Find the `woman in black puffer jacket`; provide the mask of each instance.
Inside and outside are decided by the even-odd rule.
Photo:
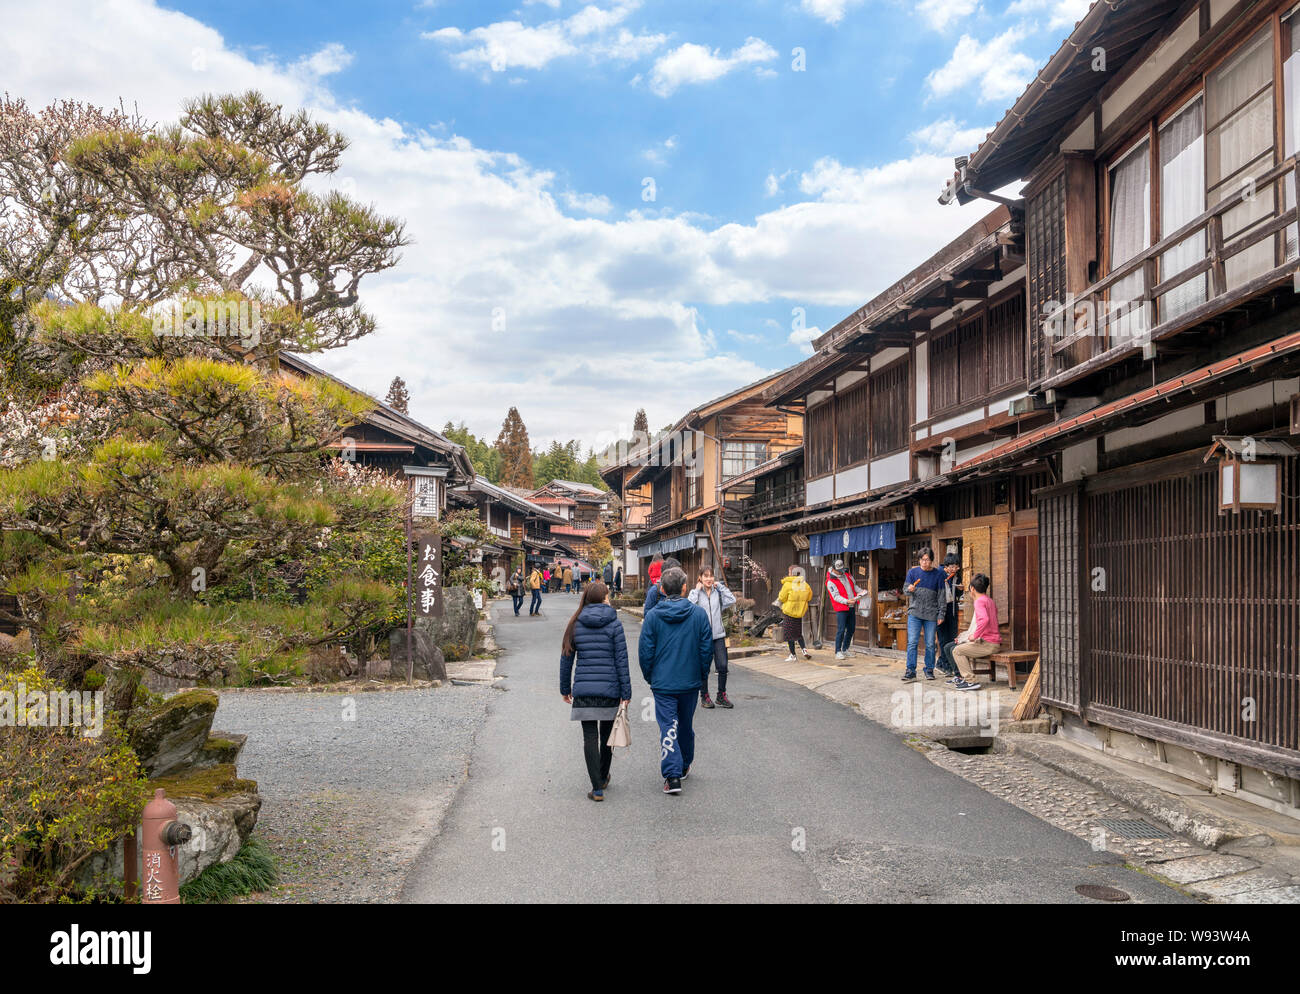
[[[602,801],[604,789],[609,785],[612,748],[607,744],[619,706],[630,702],[631,692],[627,649],[624,631],[614,608],[607,603],[608,587],[597,580],[586,588],[579,607],[566,628],[562,647],[560,688],[564,701],[572,705],[571,720],[582,722],[585,756],[592,787],[588,795],[591,800]]]

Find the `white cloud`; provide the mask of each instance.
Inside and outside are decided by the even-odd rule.
[[[666,97],[682,86],[712,81],[746,65],[763,63],[777,58],[777,51],[760,39],[750,36],[743,45],[724,57],[718,49],[711,50],[704,46],[693,43],[685,43],[660,57],[654,64],[650,78],[650,88],[657,96]]]
[[[864,0],[801,0],[801,6],[803,10],[833,25],[841,21],[849,8],[861,5]]]
[[[666,43],[667,35],[636,33],[618,26],[640,6],[640,0],[621,0],[606,9],[589,4],[571,16],[531,26],[516,20],[498,22],[466,31],[456,27],[446,27],[422,33],[421,38],[441,43],[453,49],[451,60],[460,68],[503,72],[513,69],[539,69],[559,58],[582,55],[594,61],[630,61],[652,53]]]
[[[961,19],[970,17],[977,9],[979,5],[978,0],[921,0],[917,5],[917,11],[930,26],[936,30],[944,30],[952,23]]]
[[[602,195],[576,193],[572,191],[566,191],[562,196],[564,203],[572,210],[578,211],[589,214],[606,215],[612,211],[612,203],[608,198]]]
[[[1007,9],[1007,15],[1030,15],[1046,12],[1049,16],[1048,29],[1070,28],[1086,14],[1093,0],[1016,0]]]
[[[353,56],[339,43],[329,43],[312,55],[296,63],[295,67],[316,78],[334,74],[349,66],[353,60]]]
[[[991,128],[967,127],[957,122],[951,116],[935,121],[911,133],[908,137],[918,149],[943,154],[959,154],[972,151],[983,142]]]
[[[1032,78],[1037,67],[1035,60],[1016,48],[1026,35],[1020,27],[1013,27],[984,43],[964,34],[960,38],[949,61],[928,75],[926,85],[933,96],[942,97],[976,84],[982,102],[1011,100],[1019,96]]]
[[[675,135],[641,152],[644,159],[658,166],[665,166],[678,144],[678,137]]]
[[[728,336],[744,344],[760,344],[767,340],[762,335],[737,331],[733,329],[728,329],[726,333]]]
[[[815,353],[811,343],[823,334],[822,330],[816,327],[806,327],[801,329],[793,329],[789,334],[787,340],[788,344],[795,346],[803,356],[810,356]]]
[[[589,438],[644,404],[654,425],[670,423],[695,404],[766,374],[743,339],[725,335],[715,344],[696,308],[767,305],[779,316],[797,305],[855,309],[974,221],[987,205],[940,208],[935,199],[952,161],[925,151],[883,166],[864,169],[823,158],[798,175],[802,201],[724,225],[660,207],[653,213],[590,217],[580,205],[601,206],[600,197],[579,190],[556,191],[554,176],[506,150],[483,149],[432,122],[418,128],[341,105],[321,80],[280,61],[256,61],[227,47],[217,31],[148,0],[118,0],[111,9],[62,0],[11,10],[0,44],[8,91],[38,106],[60,97],[132,106],[156,121],[174,120],[184,99],[203,93],[258,89],[290,108],[304,107],[348,136],[352,144],[331,184],[406,221],[413,242],[397,268],[362,282],[362,302],[378,321],[376,334],[312,361],[381,397],[395,374],[411,385],[413,415],[437,428],[451,418],[494,438],[509,404],[519,405],[535,445],[579,435]],[[496,307],[505,315],[505,331],[491,330]],[[789,329],[784,323],[767,340],[780,343]],[[626,399],[627,412],[611,410],[611,398]]]

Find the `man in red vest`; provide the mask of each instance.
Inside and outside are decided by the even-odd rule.
[[[856,626],[856,612],[858,603],[868,592],[858,592],[852,577],[846,570],[844,560],[836,560],[827,574],[826,588],[835,613],[836,623],[835,659],[840,660],[846,659],[851,648]]]

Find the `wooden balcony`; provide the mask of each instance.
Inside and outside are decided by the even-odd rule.
[[[654,528],[667,523],[672,517],[670,508],[666,506],[652,509],[647,523],[649,528]]]
[[[1140,253],[1079,294],[1057,314],[1056,321],[1065,328],[1065,335],[1052,335],[1050,314],[1041,326],[1051,339],[1056,368],[1035,387],[1040,390],[1056,388],[1130,356],[1153,349],[1155,342],[1202,324],[1293,277],[1300,263],[1285,251],[1285,231],[1298,222],[1295,203],[1300,192],[1300,176],[1295,155],[1255,178],[1244,182],[1238,191]],[[1223,216],[1250,198],[1266,195],[1271,188],[1275,210],[1225,243]],[[1274,247],[1273,264],[1230,287],[1227,273],[1229,261],[1267,240]],[[1180,271],[1161,277],[1161,257],[1200,236],[1205,246],[1204,257]],[[1169,306],[1168,294],[1205,275],[1203,300],[1179,311]],[[1142,292],[1129,300],[1113,301],[1115,285],[1137,274],[1142,274]]]
[[[798,508],[803,505],[805,496],[805,483],[801,480],[780,485],[774,488],[763,491],[744,501],[741,507],[742,520],[748,521]]]

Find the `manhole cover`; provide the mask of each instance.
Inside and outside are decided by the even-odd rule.
[[[1103,885],[1089,884],[1082,884],[1075,887],[1076,892],[1082,896],[1098,900],[1113,902],[1121,902],[1130,900],[1130,895],[1119,889]]]
[[[1171,837],[1167,831],[1156,827],[1140,819],[1124,819],[1105,818],[1097,819],[1095,823],[1120,838],[1133,839],[1166,839]]]

